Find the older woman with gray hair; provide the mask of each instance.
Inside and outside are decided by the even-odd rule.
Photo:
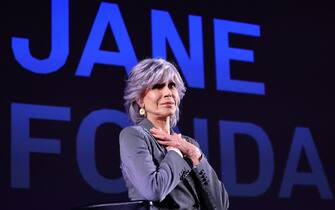
[[[229,208],[228,196],[223,184],[218,178],[215,172],[200,149],[198,143],[190,137],[175,133],[172,129],[179,119],[179,106],[186,90],[180,74],[174,65],[162,59],[145,59],[134,66],[127,81],[124,97],[126,110],[134,125],[125,128],[121,131],[119,140],[120,146],[121,168],[124,179],[128,188],[128,195],[131,200],[147,200],[154,205],[153,209],[215,209],[224,210]]]

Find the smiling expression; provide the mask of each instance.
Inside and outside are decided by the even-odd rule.
[[[175,114],[176,110],[176,106],[178,106],[180,101],[178,92],[176,88],[176,84],[172,81],[170,81],[165,83],[155,84],[152,88],[148,88],[144,93],[141,100],[140,101],[140,106],[145,108],[147,118],[149,119],[156,118],[166,118],[171,116]]]

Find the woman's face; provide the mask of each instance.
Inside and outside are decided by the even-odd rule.
[[[174,115],[176,111],[176,107],[179,103],[179,95],[174,82],[173,81],[169,81],[169,82],[159,84],[155,84],[151,89],[147,89],[142,98],[140,106],[144,108],[146,112],[146,116],[148,119],[165,118]]]

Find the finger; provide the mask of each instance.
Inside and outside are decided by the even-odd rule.
[[[169,140],[169,138],[168,134],[167,134],[163,132],[158,132],[160,133],[152,133],[153,136],[166,140]]]
[[[158,143],[165,146],[173,146],[175,145],[171,142],[167,141],[157,140]]]
[[[163,132],[161,128],[157,128],[153,127],[154,128],[149,129],[154,131],[157,132]]]
[[[158,133],[157,129],[155,128],[151,128],[150,131],[152,133]]]
[[[155,127],[153,127],[149,130],[155,131],[159,131],[159,129]]]
[[[165,133],[160,130],[156,129],[157,128],[153,128],[149,131],[153,134],[161,135],[165,135]]]
[[[152,133],[153,136],[160,139],[164,139],[165,140],[166,139],[164,135],[155,133]]]
[[[176,142],[172,141],[167,141],[157,140],[158,143],[165,146],[171,146],[177,148],[181,145]]]

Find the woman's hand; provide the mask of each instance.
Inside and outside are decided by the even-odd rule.
[[[160,129],[154,128],[153,127],[150,131],[153,136],[158,139],[157,142],[162,145],[164,145],[167,149],[172,148],[170,147],[179,149],[182,153],[184,155],[192,160],[194,166],[198,165],[200,163],[201,153],[199,149],[194,145],[188,142],[184,139],[182,138],[181,134],[173,134],[171,135],[167,133]]]
[[[153,136],[158,139],[158,143],[167,147],[169,147],[167,146],[177,148],[179,149],[181,147],[185,140],[183,138],[182,140],[181,134],[173,134],[171,135],[167,133],[160,129],[154,128],[153,127],[150,131]]]

